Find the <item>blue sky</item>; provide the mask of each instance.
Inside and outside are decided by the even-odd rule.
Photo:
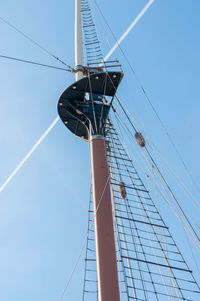
[[[0,299],[6,301],[58,300],[78,256],[87,231],[87,215],[90,185],[89,145],[73,135],[59,122],[9,184],[0,194]],[[197,183],[200,182],[199,145],[200,79],[200,37],[199,33],[200,23],[199,15],[200,7],[200,0],[155,0],[155,2],[123,43],[122,47],[183,157]],[[0,186],[57,116],[57,102],[61,93],[74,81],[74,76],[70,73],[0,59],[0,100],[1,105],[0,116]],[[0,16],[13,24],[68,64],[74,67],[74,0],[46,1],[7,0],[0,2]],[[189,185],[194,194],[199,197],[164,132],[141,91],[122,54],[117,49],[116,54],[122,65],[125,75],[118,94],[139,123],[143,123],[146,131],[170,163]],[[62,67],[59,63],[5,24],[0,20],[0,54],[22,58]],[[98,2],[116,37],[120,37],[147,2],[146,0],[127,0],[123,2],[102,0]],[[63,300],[80,300],[82,292],[83,264],[82,260]],[[189,250],[184,241],[184,233],[179,232],[178,242],[185,256],[189,260],[198,278],[194,265],[189,255]],[[109,48],[104,38],[98,17],[97,19],[98,31],[105,56]],[[168,222],[175,237],[178,228],[171,214]],[[112,46],[114,42],[108,31],[108,37]],[[199,213],[193,212],[195,218],[199,221]],[[169,213],[163,212],[166,221]]]

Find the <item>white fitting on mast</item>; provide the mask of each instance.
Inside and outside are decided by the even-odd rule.
[[[83,78],[83,52],[82,33],[82,27],[81,8],[81,0],[75,0],[75,69],[77,70],[75,74],[76,81],[77,81]]]

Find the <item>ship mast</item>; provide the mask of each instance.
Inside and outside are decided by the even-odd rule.
[[[92,182],[93,186],[93,217],[88,220],[93,224],[94,219],[94,233],[90,226],[88,231],[88,241],[95,241],[95,248],[86,247],[90,254],[87,258],[85,269],[85,283],[97,282],[86,277],[86,273],[97,271],[98,301],[138,300],[170,300],[172,296],[174,300],[191,300],[191,296],[195,296],[200,293],[200,289],[170,233],[153,201],[149,192],[136,170],[131,159],[120,141],[119,136],[110,119],[109,114],[111,108],[117,112],[113,107],[113,101],[118,87],[123,76],[121,71],[110,71],[111,67],[117,68],[121,65],[109,65],[104,63],[89,6],[88,0],[75,0],[76,4],[75,21],[75,77],[76,81],[63,92],[58,101],[58,113],[65,126],[74,134],[80,138],[90,143],[91,149]],[[136,132],[135,137],[140,147],[146,150],[144,138],[140,132]],[[84,65],[83,54],[83,39],[82,30],[84,34],[84,42],[88,65]],[[87,269],[87,264],[96,261],[96,269]],[[96,290],[88,290],[84,283],[84,292],[96,294]],[[113,203],[111,201],[111,189],[112,193]],[[113,225],[115,224],[116,238]],[[92,232],[92,240],[89,237]]]
[[[110,183],[106,151],[105,137],[103,127],[105,126],[97,116],[95,116],[95,126],[90,125],[89,134],[89,140],[91,147],[92,176],[93,182],[93,198],[95,233],[96,258],[97,270],[98,287],[99,301],[108,301],[113,300],[120,301],[119,291],[117,265],[115,244],[112,209],[110,187]],[[77,81],[83,78],[83,60],[82,37],[81,6],[81,0],[76,0],[75,13],[75,54],[76,76]],[[93,96],[91,93],[90,98],[93,103]],[[102,101],[101,105],[103,109],[104,104]]]

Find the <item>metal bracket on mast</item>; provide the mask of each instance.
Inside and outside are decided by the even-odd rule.
[[[89,130],[91,127],[91,135],[104,135],[105,125],[109,112],[110,108],[110,104],[105,102],[105,96],[114,97],[117,89],[123,76],[123,72],[102,72],[100,73],[95,73],[78,81],[74,83],[62,93],[58,102],[58,112],[61,119],[67,128],[73,132],[74,134],[83,139],[89,141]]]
[[[107,66],[102,67],[98,66],[83,66],[83,54],[82,31],[81,8],[81,0],[75,0],[75,70],[74,70],[76,82],[74,83],[63,92],[58,101],[58,112],[61,119],[67,128],[73,132],[74,134],[83,139],[89,141],[90,139],[90,135],[105,135],[105,125],[110,109],[110,105],[106,100],[105,96],[114,97],[117,89],[123,76],[123,72],[107,71]]]

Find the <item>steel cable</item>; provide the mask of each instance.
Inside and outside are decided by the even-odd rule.
[[[0,55],[0,58],[12,60],[24,63],[26,63],[40,66],[45,67],[51,68],[64,71],[72,72],[72,70],[71,69],[67,69],[54,66],[41,63],[28,60],[18,58],[14,57],[7,56],[3,55]]]
[[[72,67],[71,66],[67,64],[62,60],[58,57],[56,56],[44,47],[29,36],[23,32],[15,26],[0,16],[0,20],[6,24],[17,32],[28,40],[34,44],[42,50],[61,63],[72,70]]]

